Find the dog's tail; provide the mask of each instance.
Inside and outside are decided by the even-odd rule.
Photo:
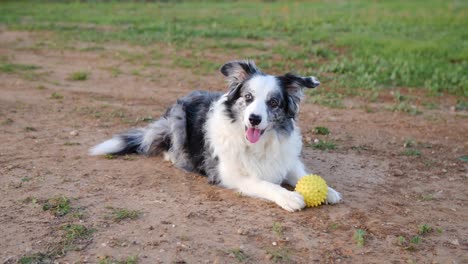
[[[138,153],[148,155],[157,155],[164,151],[168,150],[170,147],[170,127],[169,120],[163,117],[145,128],[139,128],[130,130],[114,136],[114,137],[95,146],[89,150],[89,155],[123,154]]]

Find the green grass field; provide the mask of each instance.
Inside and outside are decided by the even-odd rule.
[[[0,5],[0,23],[12,30],[52,31],[62,41],[79,41],[100,43],[104,47],[106,42],[126,42],[143,45],[158,43],[191,53],[173,57],[175,65],[182,67],[204,69],[204,74],[216,70],[224,61],[215,58],[254,58],[260,66],[277,73],[287,70],[318,75],[327,87],[347,94],[376,93],[389,88],[407,88],[424,89],[430,95],[450,94],[462,97],[468,97],[468,1],[445,1],[441,0],[417,1],[337,1],[292,2],[263,2],[251,1],[227,2],[181,2],[169,3],[161,2],[143,3],[115,2],[105,3],[98,1],[64,3],[37,1],[2,1]]]

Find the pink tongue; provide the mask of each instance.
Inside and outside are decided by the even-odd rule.
[[[260,138],[260,130],[255,128],[248,128],[248,130],[246,132],[246,136],[248,140],[252,143],[256,143]]]

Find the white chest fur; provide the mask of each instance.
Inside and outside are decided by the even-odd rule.
[[[287,174],[297,162],[301,151],[302,145],[299,127],[296,127],[290,136],[280,135],[273,130],[266,132],[257,143],[253,144],[246,140],[244,126],[241,120],[234,122],[225,114],[224,106],[221,99],[214,106],[208,117],[206,125],[206,134],[213,156],[217,156],[219,160],[219,165],[222,169],[221,171],[236,177],[250,177],[274,183],[279,184],[284,180]],[[230,177],[220,172],[221,183],[224,177]]]

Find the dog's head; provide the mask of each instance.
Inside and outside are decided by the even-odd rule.
[[[272,131],[283,133],[290,133],[293,129],[293,122],[299,110],[299,105],[303,95],[303,88],[316,88],[320,83],[314,76],[304,77],[289,73],[279,76],[268,75],[261,72],[257,67],[253,61],[231,61],[222,66],[221,73],[227,78],[229,89],[225,103],[228,115],[232,118],[233,122],[241,120],[245,128],[246,136],[247,140],[251,143],[256,143],[265,132]]]

